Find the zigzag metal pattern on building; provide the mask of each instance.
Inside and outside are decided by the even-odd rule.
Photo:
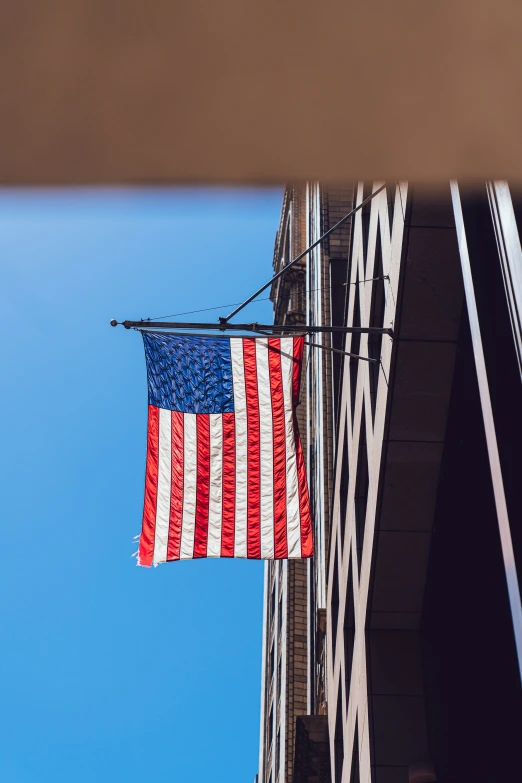
[[[341,725],[335,725],[340,718],[334,704],[330,704],[329,721],[333,780],[347,783],[350,779],[352,758],[358,755],[361,780],[369,780],[370,758],[365,640],[365,623],[385,420],[393,341],[386,336],[380,341],[381,366],[377,365],[378,383],[369,376],[375,371],[370,363],[345,361],[339,415],[339,440],[336,461],[331,550],[328,579],[328,691],[341,694]],[[360,212],[355,215],[346,325],[394,327],[404,227],[404,206],[407,196],[407,184],[399,182],[393,193],[391,220],[387,194],[385,190],[370,203],[369,228],[365,238],[364,217]],[[371,338],[364,334],[360,336],[360,344],[354,352],[355,335],[347,334],[344,350],[372,356]],[[356,496],[363,473],[367,473],[367,501],[362,504]],[[380,288],[384,299],[382,323],[373,321]],[[341,482],[347,480],[347,505],[344,514],[339,501]],[[353,650],[344,641],[353,626]],[[363,200],[363,185],[358,185],[357,204]]]
[[[276,565],[283,588],[283,614],[277,612],[271,589],[275,574],[268,574],[265,586],[265,654],[259,783],[409,783],[472,779],[481,782],[516,778],[519,770],[518,741],[522,727],[522,703],[516,637],[519,628],[517,572],[522,572],[522,499],[519,488],[522,465],[522,392],[520,369],[520,234],[522,230],[522,194],[502,183],[459,186],[461,207],[456,212],[448,184],[437,189],[396,182],[351,218],[337,237],[310,252],[306,267],[307,324],[392,329],[393,335],[321,333],[313,342],[377,360],[372,363],[310,347],[307,361],[306,404],[298,407],[302,434],[304,407],[309,481],[317,547],[307,571]],[[299,228],[308,245],[380,185],[368,183],[334,190],[310,182],[297,193],[289,187],[284,208],[286,225],[294,225],[299,204]],[[281,320],[304,295],[302,277],[275,293],[276,312]],[[270,628],[277,628],[284,674],[271,683]],[[497,499],[505,499],[501,518]]]

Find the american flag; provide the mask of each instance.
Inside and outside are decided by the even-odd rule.
[[[144,512],[137,563],[147,566],[173,560],[212,557],[271,559],[310,557],[313,553],[312,529],[305,466],[295,413],[298,404],[304,337],[260,338],[209,337],[143,332],[148,378],[148,433]]]

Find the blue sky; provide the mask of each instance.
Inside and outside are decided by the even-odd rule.
[[[0,411],[2,502],[0,733],[0,780],[4,783],[50,783],[220,781],[252,781],[257,769],[262,617],[262,563],[222,560],[171,563],[152,569],[135,568],[133,536],[139,533],[142,509],[147,400],[143,350],[139,334],[109,327],[109,319],[153,317],[242,300],[270,276],[274,238],[281,205],[281,191],[185,190],[174,191],[0,192],[0,304],[4,325],[0,334],[3,377]],[[265,301],[247,309],[248,320],[272,320],[271,304]],[[216,320],[226,309],[190,316],[196,320]]]

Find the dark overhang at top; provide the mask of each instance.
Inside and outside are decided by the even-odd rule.
[[[516,0],[449,0],[440,3],[390,2],[357,3],[341,0],[245,3],[240,0],[130,3],[123,0],[50,0],[42,5],[21,0],[3,4],[0,37],[0,182],[11,185],[87,184],[268,183],[314,179],[330,182],[364,178],[440,180],[474,178],[522,178],[522,104],[518,99],[522,57],[519,41],[522,18],[522,5]]]

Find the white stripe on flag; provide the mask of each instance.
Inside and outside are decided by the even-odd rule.
[[[272,410],[269,369],[268,339],[256,339],[256,357],[260,431],[260,479],[261,513],[261,559],[274,559],[274,499]]]
[[[223,445],[222,414],[209,414],[210,428],[210,467],[209,500],[207,557],[221,557],[222,511],[222,477]]]
[[[157,493],[155,537],[153,563],[166,563],[169,531],[170,513],[171,491],[171,411],[159,408],[159,437]]]
[[[184,413],[184,453],[183,457],[184,469],[183,496],[183,510],[180,555],[180,559],[192,559],[194,552],[195,518],[196,506],[197,474],[197,414]]]
[[[295,443],[293,413],[293,338],[281,338],[281,362],[285,417],[286,441],[286,470],[287,502],[287,524],[288,558],[301,558],[301,540],[299,495]]]
[[[244,372],[243,339],[230,339],[233,381],[234,399],[235,439],[235,484],[236,488],[234,552],[235,557],[247,558],[247,492],[248,458],[247,429],[246,396]]]

